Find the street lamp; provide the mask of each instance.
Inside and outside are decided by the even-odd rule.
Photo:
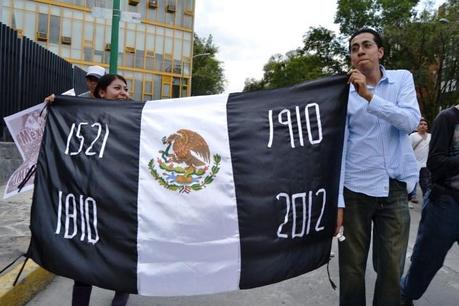
[[[193,55],[192,58],[193,59],[200,57],[206,56],[213,55],[212,53],[208,52],[204,53],[201,53]],[[192,78],[190,78],[190,82],[189,83],[190,85],[189,86],[191,91],[192,85]]]
[[[194,55],[193,54],[192,58],[200,57],[201,56],[205,56],[212,55],[212,53],[202,53]]]
[[[438,21],[443,24],[449,24],[449,20],[445,18],[440,18]]]
[[[443,79],[444,69],[445,63],[448,58],[447,51],[447,41],[445,41],[444,32],[444,28],[442,27],[449,25],[449,20],[445,18],[440,18],[437,22],[441,24],[441,28],[439,32],[440,39],[441,45],[441,52],[439,56],[439,60],[437,72],[436,78],[437,76],[435,87],[436,85],[436,103],[441,109],[443,105],[442,105],[442,87],[444,87],[443,83],[445,82]]]

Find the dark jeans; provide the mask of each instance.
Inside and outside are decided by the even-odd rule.
[[[72,306],[88,306],[89,304],[91,292],[92,290],[92,286],[75,280],[74,283],[72,295]],[[112,301],[112,306],[125,306],[130,295],[127,293],[116,291],[115,295]]]
[[[426,193],[429,188],[430,190],[431,184],[431,175],[429,170],[427,170],[429,169],[425,167],[420,169],[419,180],[419,182],[422,192],[423,197]]]
[[[409,300],[414,300],[418,299],[423,295],[436,273],[443,265],[445,257],[455,242],[459,242],[459,202],[452,195],[446,194],[435,195],[434,198],[429,191],[424,198],[424,205],[421,219],[415,244],[411,258],[411,265],[406,276],[401,279],[401,290],[404,297]]]
[[[420,169],[419,178],[419,184],[422,191],[422,195],[424,196],[426,194],[427,190],[431,188],[431,175],[429,169],[425,167]],[[414,198],[416,198],[416,187],[412,192],[410,192],[408,196],[408,200],[410,200]]]
[[[339,244],[340,301],[340,306],[366,306],[365,283],[365,272],[373,227],[373,266],[377,276],[374,292],[373,305],[388,306],[400,306],[400,279],[404,265],[409,233],[410,218],[407,197],[406,184],[391,179],[388,197],[373,197],[360,193],[353,192],[345,188],[344,193],[345,204],[344,215],[344,234],[347,239]]]

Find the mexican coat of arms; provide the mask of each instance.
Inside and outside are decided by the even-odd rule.
[[[156,159],[150,160],[149,165],[150,173],[160,185],[170,190],[187,193],[200,190],[212,183],[220,168],[221,157],[217,154],[213,154],[211,164],[211,156],[208,144],[202,136],[195,132],[187,129],[181,129],[167,137],[163,137],[162,142],[164,146],[164,150],[159,150]]]

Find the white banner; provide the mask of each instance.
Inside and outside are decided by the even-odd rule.
[[[4,199],[8,198],[14,195],[18,194],[18,187],[24,179],[31,168],[36,164],[38,156],[44,128],[45,124],[45,119],[44,114],[40,115],[41,112],[45,106],[45,102],[4,118],[5,122],[12,137],[24,162],[13,172],[8,181],[4,193]],[[32,176],[22,188],[21,192],[27,191],[33,189],[34,176]]]

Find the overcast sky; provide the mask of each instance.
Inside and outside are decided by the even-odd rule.
[[[196,0],[195,23],[195,32],[201,37],[206,37],[212,33],[215,45],[220,49],[216,57],[223,62],[225,77],[227,81],[226,88],[226,93],[242,91],[245,79],[250,78],[260,79],[263,74],[263,67],[272,54],[284,54],[303,45],[302,40],[303,36],[310,27],[323,26],[338,33],[338,26],[333,23],[337,0],[208,0]],[[436,6],[446,1],[436,0]]]

